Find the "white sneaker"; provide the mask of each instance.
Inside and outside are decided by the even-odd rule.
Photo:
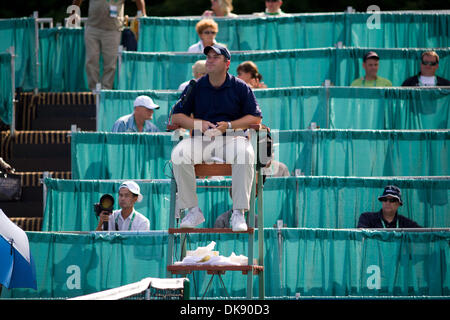
[[[231,218],[231,224],[232,230],[233,232],[242,231],[247,231],[247,225],[245,221],[245,217],[243,212],[240,210],[233,210],[233,212]]]
[[[205,220],[202,212],[198,206],[191,208],[183,219],[180,225],[180,228],[194,228],[198,225],[204,222]]]

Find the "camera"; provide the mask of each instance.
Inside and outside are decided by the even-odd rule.
[[[107,211],[109,215],[110,214],[113,212],[114,198],[109,194],[104,194],[100,199],[99,203],[94,204],[94,210],[97,216],[99,216],[100,215],[102,211]]]

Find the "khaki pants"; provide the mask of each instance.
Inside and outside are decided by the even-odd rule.
[[[232,165],[232,191],[233,209],[238,209],[249,210],[250,206],[250,197],[254,174],[254,150],[249,140],[244,137],[232,137],[220,136],[210,141],[200,136],[184,139],[176,145],[172,151],[171,158],[173,165],[174,174],[178,189],[178,196],[180,208],[190,208],[198,206],[198,200],[196,192],[196,179],[194,169],[194,164],[199,164],[203,162],[212,162],[211,158],[215,157],[219,158]]]
[[[114,30],[104,30],[89,26],[86,26],[85,31],[86,63],[86,70],[89,89],[91,90],[95,89],[96,85],[99,81],[100,73],[100,54],[102,55],[103,61],[103,70],[101,82],[103,89],[112,89],[114,81],[118,54],[118,49],[121,39],[121,32]]]

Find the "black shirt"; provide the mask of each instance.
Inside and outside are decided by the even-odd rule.
[[[402,84],[402,86],[419,86],[419,80],[420,72],[419,74],[411,77],[405,80]],[[436,77],[436,86],[450,86],[450,81],[441,77],[437,76]]]
[[[398,220],[398,228],[420,228],[422,227],[412,220],[405,217],[396,213],[395,217],[390,223],[382,218],[382,210],[376,212],[368,212],[362,213],[359,219],[358,223],[357,228],[396,228]]]

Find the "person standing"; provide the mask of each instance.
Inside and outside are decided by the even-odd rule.
[[[85,66],[89,89],[94,91],[97,83],[101,83],[103,89],[112,89],[114,81],[119,47],[121,39],[121,33],[123,29],[124,13],[124,4],[125,0],[89,0],[88,19],[84,34],[86,53],[86,62]],[[142,12],[142,16],[146,16],[145,4],[145,0],[134,0],[138,10]],[[100,55],[103,59],[103,68],[102,77],[100,80]],[[81,6],[83,0],[73,0],[73,5]]]

